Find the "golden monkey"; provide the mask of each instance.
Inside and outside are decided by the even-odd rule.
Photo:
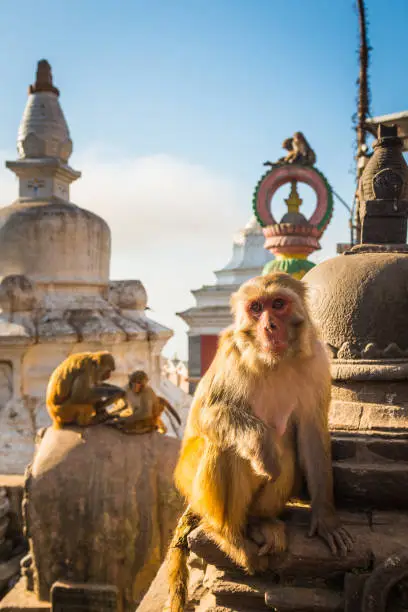
[[[248,573],[265,570],[269,564],[266,553],[286,550],[286,537],[284,525],[278,518],[290,498],[296,495],[301,465],[305,474],[311,499],[311,518],[310,535],[317,534],[325,540],[333,553],[347,554],[353,545],[351,537],[339,521],[334,509],[330,437],[328,427],[328,413],[331,391],[331,378],[328,357],[312,323],[306,306],[305,285],[284,273],[273,273],[247,281],[230,299],[235,323],[221,335],[218,350],[211,366],[198,385],[188,419],[175,476],[177,486],[189,504],[176,529],[168,555],[171,612],[182,612],[186,602],[188,582],[187,558],[188,552],[187,535],[199,523],[226,554]]]
[[[114,357],[108,352],[103,351],[99,352],[88,352],[73,354],[63,361],[54,371],[51,376],[47,387],[46,400],[47,409],[52,420],[54,428],[60,428],[68,424],[76,424],[82,426],[86,426],[100,422],[106,418],[105,408],[124,395],[124,391],[119,387],[105,383],[115,369]]]
[[[175,417],[180,426],[181,421],[179,416],[172,406],[163,398],[156,395],[149,383],[149,379],[146,373],[142,369],[132,373],[129,377],[128,387],[125,398],[121,401],[122,405],[121,410],[124,408],[129,408],[131,412],[128,416],[119,416],[111,423],[117,426],[126,433],[145,433],[157,430],[163,434],[167,432],[167,428],[160,415],[166,410]]]

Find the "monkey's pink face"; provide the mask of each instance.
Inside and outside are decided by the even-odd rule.
[[[290,296],[280,293],[274,294],[248,301],[246,309],[247,315],[256,325],[256,336],[261,349],[266,353],[273,353],[281,356],[287,349],[292,339],[290,331],[294,321],[294,303]]]

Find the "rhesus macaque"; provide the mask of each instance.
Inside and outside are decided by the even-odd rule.
[[[160,416],[164,410],[169,411],[171,415],[175,417],[180,426],[181,422],[180,417],[166,399],[156,395],[149,383],[149,379],[146,373],[142,369],[132,373],[129,377],[129,382],[125,397],[121,401],[122,405],[121,409],[126,408],[130,409],[130,414],[127,416],[118,416],[112,423],[126,433],[135,433],[139,434],[154,431],[156,430],[163,434],[167,432],[167,428]]]
[[[189,504],[176,529],[168,555],[170,610],[176,612],[184,611],[188,584],[187,557],[188,553],[187,536],[199,522],[210,536],[231,559],[249,573],[265,570],[269,564],[267,554],[286,550],[285,526],[278,518],[289,499],[297,494],[301,465],[305,473],[311,500],[311,518],[310,535],[317,534],[325,540],[334,554],[346,554],[352,547],[352,539],[337,517],[334,509],[330,437],[328,427],[328,413],[331,391],[331,378],[328,357],[312,323],[306,306],[305,285],[284,273],[273,273],[247,281],[230,299],[235,323],[221,335],[218,350],[211,366],[198,385],[188,419],[175,476],[177,486]]]
[[[275,163],[268,161],[264,163],[264,166],[274,166],[277,164],[287,163],[291,164],[294,163],[304,165],[313,166],[316,161],[316,157],[315,153],[309,144],[302,132],[296,132],[292,138],[286,138],[283,142],[281,147],[289,151],[287,155],[279,159]]]
[[[49,379],[46,396],[46,405],[54,427],[58,429],[68,424],[76,424],[82,426],[87,426],[101,422],[108,417],[104,409],[124,395],[125,391],[119,387],[105,383],[115,369],[114,357],[108,352],[102,351],[100,352],[85,352],[71,355],[56,368]]]

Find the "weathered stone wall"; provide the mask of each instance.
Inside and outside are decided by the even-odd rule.
[[[0,476],[0,600],[18,579],[20,574],[20,561],[28,549],[23,534],[21,510],[21,506],[23,487],[23,477],[6,477]]]

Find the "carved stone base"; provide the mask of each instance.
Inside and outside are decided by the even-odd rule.
[[[408,514],[393,512],[345,512],[341,514],[344,523],[356,539],[354,550],[346,557],[334,557],[320,539],[307,537],[307,528],[310,517],[308,509],[291,507],[285,515],[289,543],[288,552],[278,557],[270,556],[270,570],[264,574],[249,577],[232,563],[205,534],[200,528],[190,534],[191,563],[195,570],[190,575],[190,594],[188,612],[245,612],[276,609],[280,612],[341,612],[383,612],[390,610],[401,612],[407,608],[405,577],[408,573],[407,543],[408,539]],[[166,568],[164,564],[139,607],[137,612],[162,612],[167,596],[167,583]],[[381,596],[377,597],[378,579],[381,579]]]

